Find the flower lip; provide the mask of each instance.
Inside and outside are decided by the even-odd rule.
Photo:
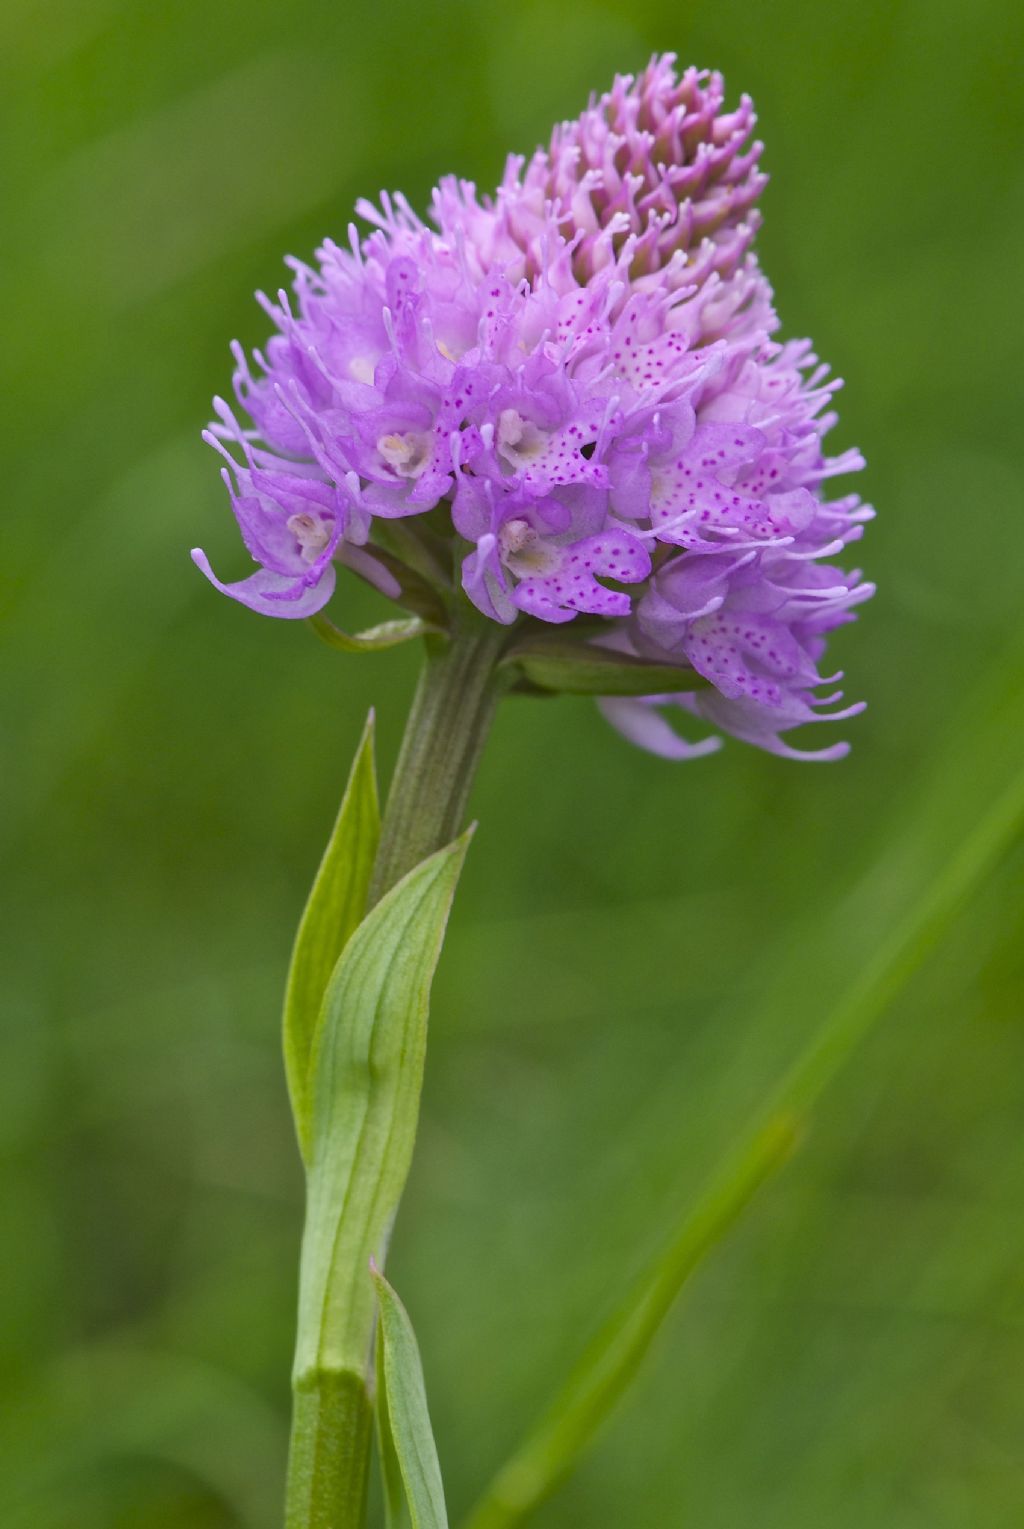
[[[294,535],[299,546],[301,556],[306,563],[314,563],[327,546],[331,539],[331,526],[327,518],[307,511],[301,511],[290,516],[286,522],[287,529]]]
[[[516,575],[523,578],[535,575],[546,575],[555,571],[561,563],[562,555],[560,551],[544,540],[528,520],[516,517],[505,522],[498,535],[498,545],[502,562]]]
[[[428,431],[410,431],[405,433],[391,433],[380,436],[376,444],[377,451],[388,467],[400,478],[417,479],[423,474],[429,464],[432,455],[433,437]]]
[[[525,468],[542,457],[549,443],[550,435],[525,418],[515,409],[505,407],[498,416],[496,438],[496,451],[512,469]]]

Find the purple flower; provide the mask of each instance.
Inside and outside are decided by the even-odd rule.
[[[253,558],[262,565],[259,571],[232,585],[217,580],[203,551],[195,548],[192,559],[217,588],[253,609],[268,614],[299,618],[313,614],[328,601],[335,585],[334,556],[345,533],[354,541],[365,539],[366,517],[359,515],[350,484],[334,485],[300,463],[289,463],[286,471],[271,455],[255,449],[243,433],[228,405],[220,403],[221,422],[203,437],[223,455],[228,465],[222,471],[242,537]],[[246,465],[241,467],[224,447],[225,438],[238,444]]]
[[[637,286],[670,283],[685,285],[704,282],[712,273],[731,278],[741,265],[761,220],[755,205],[767,179],[757,168],[763,145],[749,142],[756,120],[750,99],[744,96],[735,112],[725,113],[723,76],[690,68],[677,78],[672,55],[655,57],[639,77],[622,76],[577,119],[556,126],[548,150],[538,150],[528,162],[511,156],[496,200],[497,226],[473,219],[475,188],[448,178],[435,194],[435,213],[442,225],[466,220],[466,205],[475,247],[487,251],[489,261],[535,278],[551,263],[550,230],[553,209],[557,230],[571,250],[572,265],[582,284],[616,259],[627,241],[631,250],[631,279]]]
[[[253,365],[236,346],[235,392],[250,428],[223,403],[207,437],[221,453],[236,519],[259,570],[238,584],[220,584],[201,552],[193,556],[217,587],[265,614],[306,617],[332,596],[337,561],[365,572],[396,519],[451,564],[446,600],[468,598],[492,621],[570,624],[581,614],[604,619],[579,637],[692,672],[707,688],[604,704],[608,715],[633,741],[680,758],[716,745],[684,743],[658,707],[699,720],[778,753],[792,753],[779,734],[823,717],[820,664],[827,632],[848,620],[872,587],[830,561],[860,536],[872,512],[853,495],[827,501],[827,480],[863,465],[855,450],[829,459],[823,449],[836,387],[805,342],[777,343],[772,294],[751,250],[763,177],[749,99],[728,114],[719,75],[676,70],[669,56],[656,58],[637,79],[624,76],[528,161],[512,158],[492,199],[451,178],[440,182],[425,224],[400,197],[357,207],[373,228],[365,238],[352,229],[347,249],[325,241],[313,267],[292,260],[293,291],[261,300],[277,331]]]

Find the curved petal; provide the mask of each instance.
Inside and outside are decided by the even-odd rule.
[[[689,760],[715,753],[722,746],[722,738],[714,736],[692,743],[679,736],[661,714],[647,703],[630,698],[608,697],[599,699],[598,706],[606,720],[631,742],[651,753],[673,760]]]
[[[333,564],[327,564],[316,583],[306,584],[303,578],[274,573],[262,568],[243,580],[227,585],[216,577],[204,552],[196,547],[191,554],[192,560],[216,589],[261,614],[290,619],[303,619],[317,613],[329,600],[334,590],[336,577]]]

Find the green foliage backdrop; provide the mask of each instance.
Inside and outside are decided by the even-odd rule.
[[[611,76],[668,47],[755,95],[771,174],[761,252],[790,335],[809,333],[846,381],[839,444],[862,444],[880,517],[862,548],[880,596],[837,645],[851,695],[871,700],[846,764],[800,767],[730,744],[719,758],[675,767],[633,752],[583,700],[507,702],[474,798],[479,820],[436,989],[421,1143],[391,1262],[419,1335],[450,1504],[463,1510],[845,980],[928,878],[1005,763],[988,728],[988,700],[1021,675],[1024,550],[1020,456],[1021,12],[1007,0],[673,4],[655,0],[312,4],[9,0],[0,22],[5,534],[2,636],[4,935],[0,1069],[2,1522],[13,1529],[271,1529],[278,1517],[301,1202],[279,1053],[279,1005],[290,940],[370,702],[378,707],[385,767],[392,760],[414,673],[410,651],[350,659],[216,597],[187,560],[198,541],[225,571],[244,563],[201,425],[230,374],[227,340],[265,337],[252,289],[282,280],[281,256],[343,233],[355,196],[401,185],[416,203],[447,169],[493,183],[507,148],[526,150]],[[832,1091],[803,1150],[695,1284],[597,1451],[537,1520],[538,1528],[1011,1529],[1024,1502],[1022,871],[1018,846]],[[370,598],[350,588],[353,624],[378,615]]]

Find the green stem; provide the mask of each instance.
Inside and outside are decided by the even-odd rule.
[[[365,1374],[352,1370],[319,1369],[295,1378],[293,1385],[293,1414],[286,1497],[285,1529],[356,1529],[365,1522],[370,1442],[373,1424],[373,1410]]]
[[[332,1280],[331,1307],[345,1316],[329,1344],[318,1341],[323,1312],[305,1308],[310,1299],[300,1281],[299,1340],[293,1384],[294,1401],[285,1516],[286,1529],[361,1529],[365,1521],[369,1455],[372,1433],[374,1306],[367,1272],[371,1255],[379,1253],[366,1222],[346,1215],[344,1225],[314,1225],[309,1219],[318,1215],[318,1195],[307,1194],[307,1243],[328,1241],[346,1252]],[[425,660],[391,784],[368,900],[371,909],[407,872],[455,838],[462,825],[471,787],[503,686],[496,666],[509,633],[495,623],[482,621],[447,638],[427,637]],[[357,1169],[361,1183],[371,1189],[381,1182],[391,1130],[384,1121],[368,1135]],[[418,1090],[422,1058],[411,1052],[402,1062],[407,1081],[395,1098]],[[318,1156],[314,1139],[311,1160]]]
[[[502,688],[495,669],[508,634],[507,629],[491,621],[460,632],[455,638],[427,637],[426,656],[393,776],[381,830],[381,838],[370,889],[369,906],[373,906],[409,869],[453,839],[461,828],[472,784]]]

